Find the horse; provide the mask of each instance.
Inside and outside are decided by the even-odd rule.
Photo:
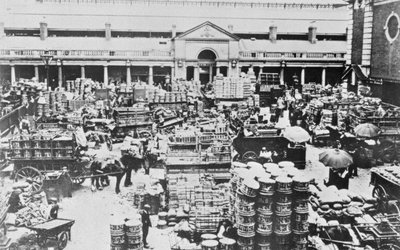
[[[117,194],[120,193],[120,183],[123,177],[127,171],[127,167],[125,167],[125,165],[121,163],[121,161],[116,159],[112,159],[112,160],[107,161],[103,167],[103,163],[98,160],[94,160],[91,164],[90,169],[92,175],[91,179],[92,187],[96,187],[96,188],[101,190],[101,186],[105,186],[104,185],[108,186],[109,184],[108,176],[115,176],[117,180],[116,181],[115,191]]]

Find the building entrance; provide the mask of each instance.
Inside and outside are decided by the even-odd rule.
[[[198,78],[202,84],[206,84],[209,82],[211,83],[213,78],[216,74],[215,65],[216,55],[213,51],[209,50],[204,50],[198,54],[198,63],[199,69],[197,73],[198,73]]]

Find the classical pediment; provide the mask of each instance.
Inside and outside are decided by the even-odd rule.
[[[175,37],[174,39],[191,40],[234,40],[238,41],[239,39],[238,37],[231,33],[212,23],[207,21],[208,22],[206,22],[191,29]]]

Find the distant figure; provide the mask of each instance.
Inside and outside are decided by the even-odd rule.
[[[141,214],[142,222],[143,241],[145,249],[146,248],[149,248],[149,246],[147,242],[147,238],[149,230],[149,227],[151,227],[150,212],[149,212],[151,207],[147,204],[145,204],[144,207],[144,209]]]

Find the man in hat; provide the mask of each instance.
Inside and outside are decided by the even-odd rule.
[[[147,242],[147,238],[149,230],[149,227],[151,227],[150,212],[150,208],[151,208],[149,204],[145,204],[144,207],[144,209],[141,214],[142,224],[143,240],[144,246],[145,248],[149,248],[149,246]]]
[[[259,157],[262,164],[269,162],[272,162],[272,152],[267,150],[264,146],[260,152]]]

